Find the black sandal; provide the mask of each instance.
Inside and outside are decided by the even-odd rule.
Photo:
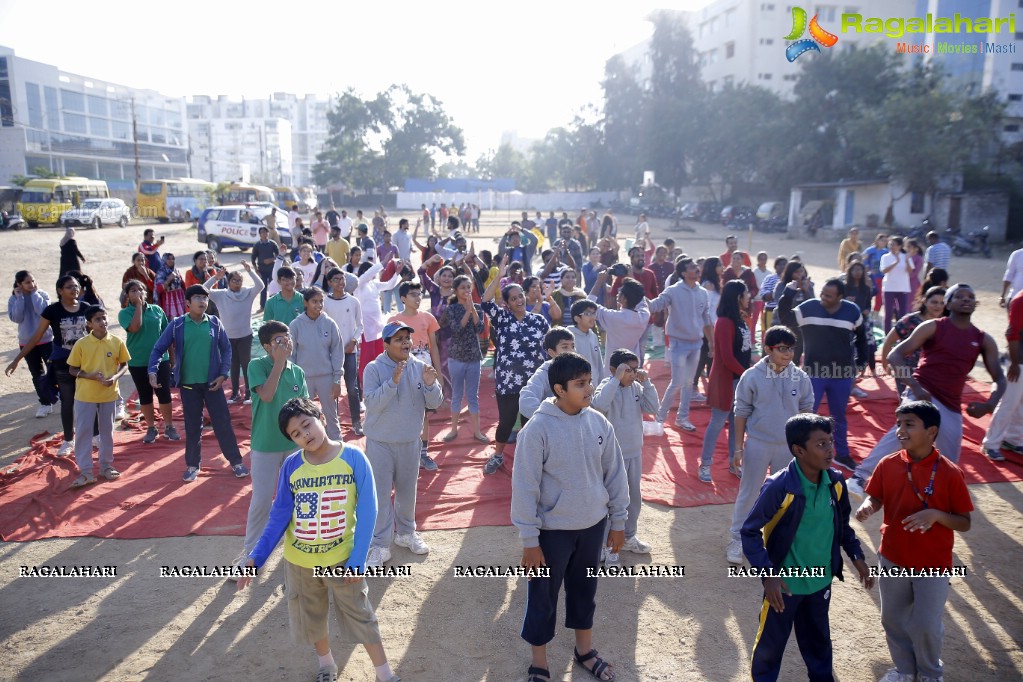
[[[615,679],[615,674],[611,665],[599,657],[596,649],[591,649],[586,655],[580,655],[577,650],[573,649],[576,661],[594,677],[605,682],[609,682]],[[592,668],[586,666],[585,662],[589,661],[595,659]]]
[[[528,677],[526,682],[550,682],[551,678],[549,670],[532,665],[528,668],[527,673]]]

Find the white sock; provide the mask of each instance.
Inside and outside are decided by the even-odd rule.
[[[375,667],[377,679],[382,682],[386,682],[394,676],[393,672],[388,662]]]
[[[327,654],[322,656],[317,654],[319,661],[319,666],[321,669],[330,667],[336,665],[331,651],[328,650]]]

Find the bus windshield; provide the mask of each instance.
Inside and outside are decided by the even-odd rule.
[[[24,203],[48,203],[51,199],[51,194],[48,192],[27,190],[22,193],[21,201]]]
[[[144,195],[155,196],[162,194],[163,188],[163,182],[144,182],[140,184],[139,192]]]

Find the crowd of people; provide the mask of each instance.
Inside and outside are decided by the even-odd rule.
[[[465,404],[471,442],[489,446],[479,395],[485,361],[492,355],[497,421],[493,447],[479,463],[488,477],[504,469],[508,446],[514,443],[511,516],[523,542],[523,567],[551,569],[549,577],[531,580],[522,637],[533,646],[530,680],[548,681],[546,645],[554,636],[558,592],[565,585],[568,627],[576,630],[576,660],[600,680],[614,679],[614,670],[591,646],[596,581],[584,568],[620,565],[620,551],[648,554],[652,546],[639,537],[644,414],[663,428],[672,410],[682,432],[696,432],[690,406],[706,402],[711,409],[696,477],[708,485],[721,431],[728,425],[728,470],[740,485],[724,549],[728,562],[766,569],[826,566],[825,574],[808,579],[768,577],[751,674],[758,680],[775,679],[793,625],[812,679],[829,679],[832,658],[827,615],[830,580],[843,574],[839,547],[852,559],[865,588],[873,584],[849,521],[850,493],[863,499],[857,519],[883,509],[882,566],[946,569],[951,563],[952,530],[968,530],[970,504],[957,463],[962,447],[961,389],[980,356],[996,385],[988,400],[967,406],[970,417],[996,412],[984,452],[998,462],[1001,448],[1017,449],[1023,298],[1023,263],[1010,266],[1008,383],[993,338],[971,324],[976,298],[969,284],[950,284],[948,246],[928,234],[929,247],[881,233],[864,249],[855,227],[839,247],[839,275],[814,284],[800,258],[744,253],[730,234],[720,255],[688,254],[671,239],[656,243],[642,214],[623,255],[614,214],[521,213],[490,252],[465,236],[479,230],[479,206],[439,204],[391,224],[382,206],[368,222],[361,211],[315,211],[307,229],[295,210],[286,216],[294,244],[281,242],[274,211],[240,270],[223,267],[213,251],[196,251],[184,276],[149,228],[123,277],[117,317],[126,338],[110,333],[107,307],[81,269],[86,262],[69,227],[62,242],[55,303],[27,270],[16,273],[8,314],[19,326],[19,352],[6,374],[26,360],[44,417],[59,403],[64,433],[58,456],[74,455],[79,472],[71,487],[95,484],[92,447],[99,450],[99,476],[115,480],[112,429],[124,412],[117,379],[130,374],[146,426],[143,442],[182,439],[173,422],[171,387],[179,389],[185,442],[183,482],[195,482],[201,473],[204,411],[233,474],[252,481],[245,539],[234,565],[260,567],[284,536],[289,588],[304,596],[288,607],[306,642],[315,646],[324,679],[337,679],[326,636],[326,593],[371,656],[380,680],[393,680],[364,584],[356,574],[334,583],[313,576],[316,566],[340,565],[358,572],[388,563],[393,543],[421,555],[430,551],[415,522],[417,477],[442,466],[431,453],[430,413],[449,409],[451,426],[439,441],[457,441]],[[927,582],[918,593],[882,579],[882,617],[895,667],[885,681],[941,679],[940,615],[948,591]],[[881,364],[906,392],[894,426],[861,463],[849,451],[848,405],[868,394],[856,383],[877,372],[875,328],[884,325]],[[251,448],[247,467],[230,420],[229,403],[252,405]],[[662,346],[671,375],[662,397],[649,378],[647,353]],[[925,559],[906,549],[912,533],[937,527]],[[346,432],[366,439],[364,450],[342,442]],[[916,599],[926,617],[900,618]],[[815,416],[826,401],[830,418]],[[832,463],[850,471],[849,483]]]

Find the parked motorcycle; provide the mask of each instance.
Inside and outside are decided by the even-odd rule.
[[[982,253],[985,258],[991,258],[992,254],[988,243],[989,237],[989,227],[985,226],[979,230],[971,231],[965,235],[960,232],[955,235],[954,240],[951,245],[954,256],[961,256],[967,254]]]
[[[6,211],[0,211],[0,230],[20,230],[25,224],[20,213],[15,211],[9,213]]]

